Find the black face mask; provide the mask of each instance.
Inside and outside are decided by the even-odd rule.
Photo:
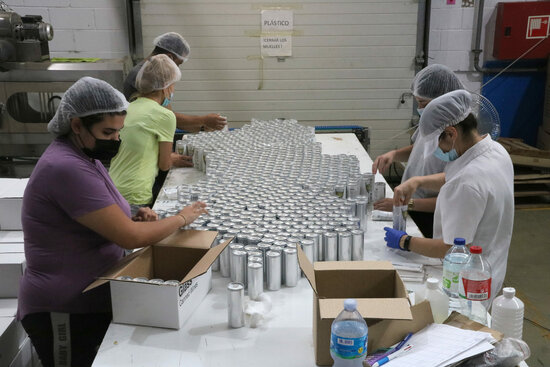
[[[105,161],[109,161],[115,156],[116,156],[120,148],[121,140],[99,139],[94,136],[91,131],[87,129],[94,138],[95,140],[95,145],[93,149],[83,147],[82,150],[89,158]]]

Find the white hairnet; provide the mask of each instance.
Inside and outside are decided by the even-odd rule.
[[[451,69],[444,65],[438,64],[432,64],[418,72],[413,81],[411,87],[414,96],[427,99],[433,99],[452,91],[460,89],[464,89],[464,87],[458,78]]]
[[[126,110],[128,106],[126,99],[122,93],[117,90],[108,83],[104,81],[90,77],[83,77],[74,83],[64,94],[53,118],[48,124],[48,131],[58,136],[67,134],[70,130],[70,122],[73,117],[81,117],[103,113],[121,112]]]
[[[153,44],[156,47],[158,47],[170,52],[184,62],[187,61],[187,58],[190,52],[190,47],[186,40],[179,34],[174,32],[169,32],[158,36],[154,39]]]
[[[455,126],[464,120],[472,111],[472,96],[467,90],[455,90],[434,99],[427,105],[420,119],[419,126],[419,134],[425,140],[424,153],[424,157],[430,157],[438,146],[438,139],[440,134],[449,126]]]
[[[147,94],[155,91],[164,89],[181,79],[181,72],[177,65],[167,55],[162,54],[153,56],[144,62],[136,77],[136,89],[142,94]]]

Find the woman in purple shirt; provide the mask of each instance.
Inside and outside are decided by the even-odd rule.
[[[79,80],[66,91],[55,115],[48,125],[48,130],[57,136],[41,157],[31,176],[24,194],[22,216],[27,267],[21,282],[17,315],[28,334],[44,366],[90,366],[111,320],[109,285],[105,285],[85,293],[81,293],[86,287],[123,257],[124,249],[140,248],[159,241],[181,227],[190,223],[206,211],[205,204],[199,202],[185,208],[177,215],[158,221],[155,213],[149,208],[142,208],[134,218],[130,218],[130,207],[115,187],[100,159],[110,160],[116,154],[120,145],[119,132],[124,125],[127,103],[123,95],[104,81],[87,77]]]

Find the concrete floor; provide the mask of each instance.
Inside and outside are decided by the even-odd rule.
[[[517,296],[525,303],[525,314],[523,334],[523,338],[531,349],[531,356],[526,363],[531,367],[550,366],[550,219],[550,209],[542,210],[516,210],[513,235],[509,253],[507,271],[504,286],[515,287]]]

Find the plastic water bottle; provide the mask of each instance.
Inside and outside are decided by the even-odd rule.
[[[479,246],[471,246],[470,251],[471,255],[468,261],[460,272],[459,294],[461,305],[461,313],[473,320],[482,324],[487,325],[487,309],[489,301],[491,297],[491,269],[489,264],[482,256],[482,248]]]
[[[439,280],[436,278],[428,278],[426,285],[425,299],[429,301],[432,312],[433,318],[436,323],[443,323],[448,316],[449,312],[449,298],[444,292],[440,290],[439,285]]]
[[[346,299],[344,302],[344,309],[333,322],[331,328],[331,332],[330,353],[334,361],[333,367],[361,367],[364,359],[366,358],[367,348],[368,328],[366,322],[357,310],[357,301],[354,299]]]
[[[444,258],[443,265],[443,270],[442,289],[449,297],[449,308],[456,311],[460,311],[460,305],[458,292],[459,274],[462,269],[469,259],[470,254],[467,247],[465,246],[466,242],[464,238],[455,238],[454,244],[447,252]]]
[[[520,339],[522,339],[523,322],[524,314],[524,303],[515,296],[515,289],[511,287],[503,288],[503,294],[495,299],[492,306],[492,313],[491,328],[503,333],[505,337]]]

